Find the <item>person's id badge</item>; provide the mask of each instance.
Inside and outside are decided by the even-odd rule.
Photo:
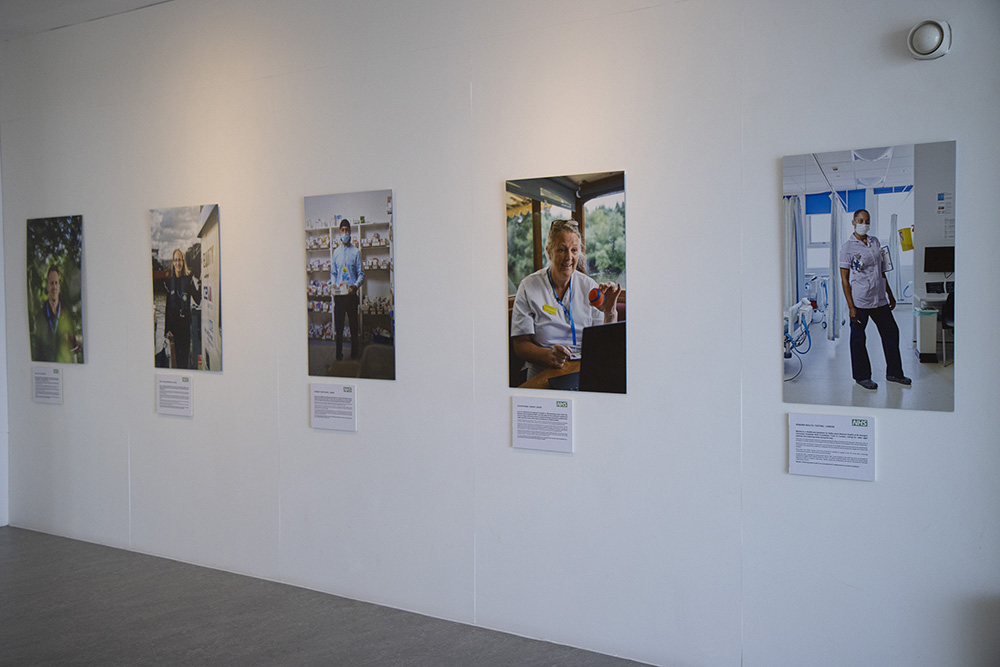
[[[548,304],[544,304],[543,307],[543,311],[551,315],[556,316],[557,314],[557,310],[552,306]]]

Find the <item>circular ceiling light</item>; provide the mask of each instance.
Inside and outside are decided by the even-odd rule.
[[[855,161],[877,161],[891,158],[892,154],[892,147],[874,147],[876,148],[858,149],[851,150]]]
[[[912,56],[916,59],[935,59],[943,56],[950,50],[952,43],[952,37],[950,25],[946,21],[940,20],[925,20],[917,24],[910,30],[907,41],[907,45]]]

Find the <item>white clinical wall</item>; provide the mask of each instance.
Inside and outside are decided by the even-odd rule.
[[[948,142],[926,145],[916,145],[914,158],[916,181],[914,204],[914,232],[913,236],[915,261],[913,274],[915,293],[923,298],[927,293],[927,282],[957,281],[958,270],[948,273],[924,271],[924,258],[927,247],[956,246],[957,222],[955,215],[955,202],[956,172],[952,159],[957,148]]]
[[[682,4],[631,0],[332,3],[321,0],[175,0],[161,5],[1,45],[0,112],[11,524],[259,576],[445,618],[664,665],[990,664],[1000,658],[1000,539],[994,374],[1000,364],[990,340],[1000,321],[989,297],[1000,271],[988,255],[1000,242],[996,114],[999,8],[993,0],[962,0],[915,10],[908,1],[718,0]],[[781,156],[954,138],[957,142],[957,261],[980,272],[956,300],[956,412],[875,411],[878,480],[873,484],[787,475],[786,416],[791,410],[843,414],[843,408],[783,404],[776,316],[781,310]],[[622,169],[626,177],[628,290],[628,395],[554,394],[574,400],[575,452],[569,455],[511,449],[510,397],[533,392],[507,388],[505,180]],[[393,192],[397,380],[358,380],[359,432],[335,433],[309,429],[307,360],[304,196],[391,188]],[[219,204],[224,372],[194,374],[194,418],[155,415],[148,209],[208,203]],[[62,406],[32,403],[25,289],[24,219],[83,214],[87,364],[65,368]],[[905,33],[920,19],[939,14],[952,21],[957,43],[945,59],[917,62],[906,53]]]

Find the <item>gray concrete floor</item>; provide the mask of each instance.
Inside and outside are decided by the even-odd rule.
[[[470,667],[480,666],[621,667],[640,663],[414,614],[285,585],[11,527],[0,527],[0,664],[4,667],[56,666],[237,665],[298,666],[302,665]]]

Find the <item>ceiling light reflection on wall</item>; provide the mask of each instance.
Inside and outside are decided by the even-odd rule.
[[[881,185],[885,180],[883,176],[868,176],[864,177],[856,177],[856,182],[859,187],[863,189]]]
[[[892,158],[892,147],[875,147],[877,148],[857,149],[853,149],[852,154],[855,161],[875,161]]]

